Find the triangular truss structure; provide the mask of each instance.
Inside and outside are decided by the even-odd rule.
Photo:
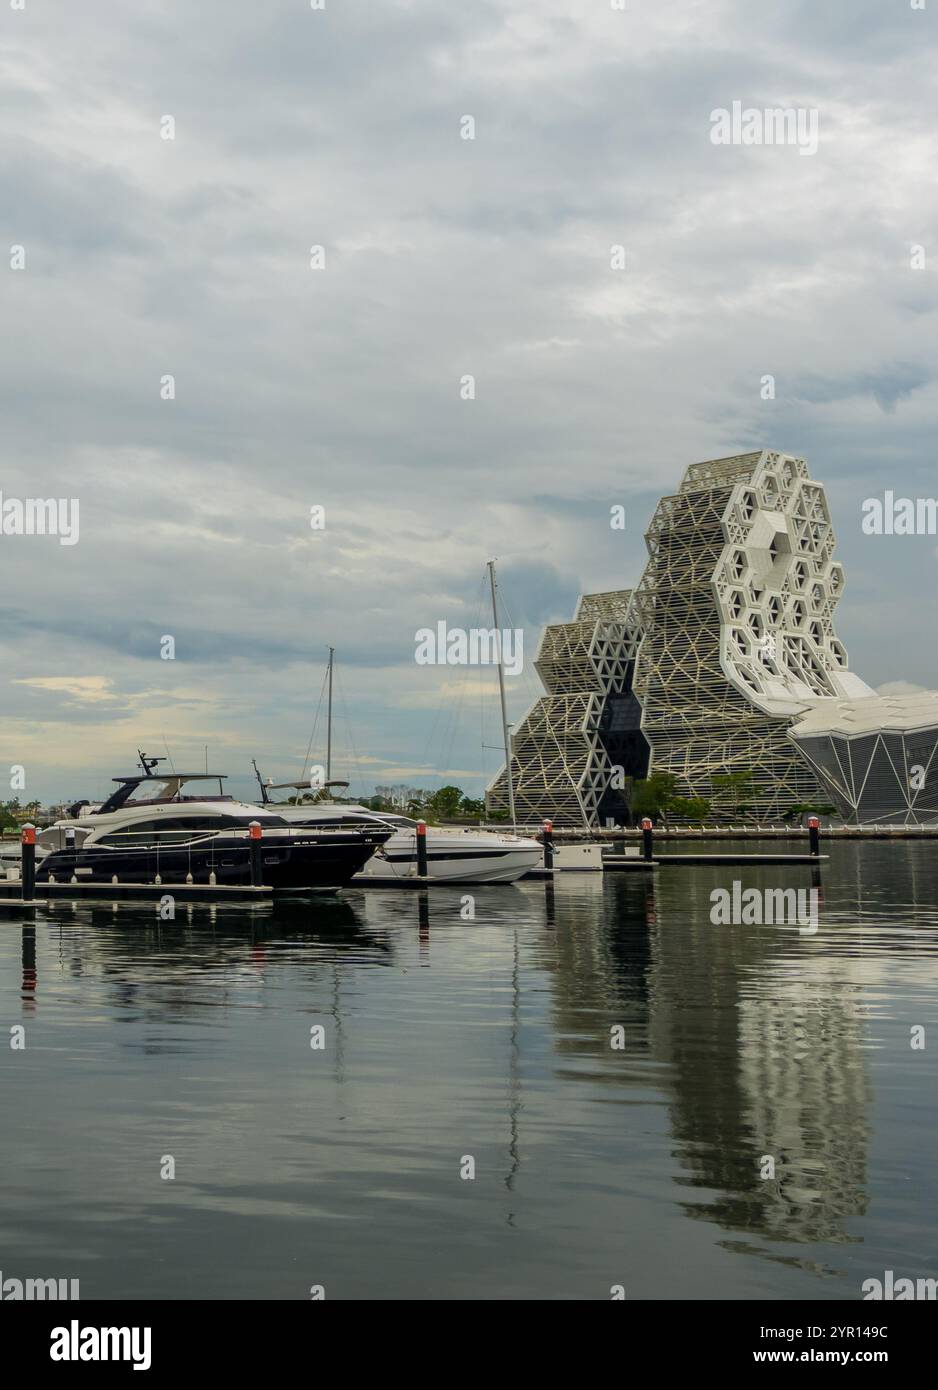
[[[938,820],[938,695],[928,692],[902,697],[881,697],[861,702],[837,702],[811,708],[792,729],[790,736],[833,799],[846,810],[850,818],[866,824],[913,825]]]
[[[846,651],[834,632],[833,616],[845,585],[824,488],[810,478],[804,459],[766,450],[698,463],[687,468],[678,493],[661,498],[645,537],[649,560],[636,590],[583,596],[574,622],[546,628],[536,666],[549,694],[537,703],[517,731],[512,758],[517,805],[523,818],[597,824],[605,814],[621,818],[628,777],[643,777],[649,748],[652,770],[674,775],[678,795],[708,799],[717,815],[732,813],[735,797],[713,780],[734,773],[746,774],[748,813],[761,820],[777,820],[796,805],[834,798],[845,816],[902,822],[938,818],[938,794],[928,783],[938,731],[938,694],[927,694],[914,706],[894,699],[885,711],[871,688],[849,671]],[[504,806],[507,800],[504,768],[489,790],[489,804]],[[847,753],[851,775],[845,774],[843,743],[854,735],[863,740]],[[864,760],[866,793],[858,788],[855,757]],[[828,725],[835,708],[846,726]]]
[[[816,775],[787,737],[792,718],[819,698],[872,696],[873,691],[848,673],[846,655],[833,630],[833,609],[843,589],[843,569],[833,562],[834,536],[822,486],[810,481],[804,460],[762,450],[688,467],[678,494],[661,500],[645,538],[650,558],[633,602],[644,635],[634,687],[643,709],[642,728],[652,746],[654,770],[675,774],[681,795],[710,799],[716,810],[730,810],[728,794],[714,790],[713,777],[745,772],[753,779],[746,798],[760,818],[773,819],[821,794]]]
[[[640,712],[629,690],[640,634],[629,621],[631,590],[582,595],[573,622],[548,626],[543,633],[535,667],[548,694],[537,701],[517,729],[512,740],[513,786],[518,820],[528,823],[549,817],[562,824],[597,825],[602,814],[621,814],[626,806],[627,776],[643,776],[647,765],[647,747],[638,730]],[[508,809],[504,767],[487,791],[489,807]],[[619,753],[628,733],[638,749],[628,748],[635,767],[624,770]],[[632,726],[627,730],[629,706],[632,710]]]

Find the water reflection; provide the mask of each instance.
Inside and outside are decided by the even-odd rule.
[[[388,1241],[401,1246],[401,1279],[428,1267],[454,1297],[472,1293],[472,1278],[504,1279],[506,1289],[566,1294],[571,1278],[589,1279],[596,1260],[625,1260],[644,1229],[669,1232],[659,1256],[642,1253],[645,1287],[660,1276],[663,1294],[748,1296],[753,1264],[762,1267],[763,1296],[813,1295],[795,1280],[822,1277],[853,1293],[853,1246],[893,1246],[893,1268],[901,1264],[903,1232],[934,1223],[928,1163],[916,1163],[914,1182],[887,1197],[905,1216],[886,1231],[871,1199],[884,1169],[876,1133],[902,1150],[902,1125],[913,1123],[933,1138],[936,1073],[929,1054],[910,1054],[907,1023],[933,1019],[938,995],[938,876],[928,845],[840,845],[821,873],[818,931],[711,924],[711,892],[740,879],[747,887],[806,886],[813,870],[712,866],[476,890],[473,921],[464,919],[462,890],[353,890],[334,902],[242,909],[181,906],[170,923],[136,905],[56,904],[19,930],[17,982],[21,1012],[37,1022],[83,1019],[96,1030],[83,1099],[93,1115],[103,1088],[144,1063],[214,1071],[198,1082],[200,1143],[209,1155],[233,1126],[246,1175],[237,1189],[191,1192],[186,1216],[197,1240],[210,1211],[238,1212],[258,1180],[299,1222],[333,1220],[344,1228],[316,1226],[332,1263],[348,1262],[352,1296],[368,1296],[372,1235],[394,1265]],[[715,1264],[683,1268],[698,1228],[739,1265],[738,1278]],[[322,1068],[304,1071],[310,1025],[321,1021],[329,1038]],[[465,1152],[476,1156],[481,1182],[454,1186],[452,1167]],[[30,1175],[14,1153],[21,1190],[22,1241],[29,1239]],[[226,1110],[211,1085],[250,1097],[250,1110]],[[457,1276],[439,1253],[455,1243],[464,1263]],[[52,1137],[37,1120],[32,1152],[41,1154]],[[263,1158],[252,1140],[257,1127],[269,1138]],[[72,1192],[109,1220],[77,1182]],[[463,1205],[471,1200],[474,1225],[464,1229]],[[13,961],[0,952],[0,981]],[[323,1177],[309,1190],[308,1164]],[[37,1078],[55,1079],[54,1059]],[[499,1227],[517,1243],[503,1250]]]
[[[865,1212],[870,1088],[866,1068],[863,1003],[847,957],[829,957],[824,910],[816,938],[789,928],[715,927],[709,921],[710,892],[726,874],[704,869],[682,884],[682,897],[675,902],[673,882],[662,891],[649,983],[654,1000],[649,1037],[654,1056],[671,1063],[672,1125],[686,1174],[680,1181],[713,1194],[709,1200],[685,1203],[688,1214],[712,1220],[729,1229],[789,1241],[847,1240],[846,1219]],[[767,1159],[774,1164],[774,1176],[766,1181]]]

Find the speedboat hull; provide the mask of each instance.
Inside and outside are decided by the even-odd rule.
[[[536,841],[514,839],[493,834],[477,835],[431,831],[427,832],[427,872],[430,879],[455,883],[501,883],[512,882],[543,863],[543,849]],[[397,832],[375,855],[355,877],[355,883],[366,883],[370,880],[405,879],[417,876],[418,868],[415,835]]]

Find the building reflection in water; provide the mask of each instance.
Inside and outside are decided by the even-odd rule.
[[[582,890],[555,895],[556,955],[552,977],[558,1052],[595,1058],[589,1079],[605,1084],[654,1087],[668,1101],[681,1184],[702,1194],[681,1200],[686,1214],[770,1240],[801,1242],[850,1241],[849,1220],[867,1211],[870,1086],[865,1059],[864,993],[870,964],[834,949],[825,931],[824,903],[817,937],[780,927],[715,926],[710,922],[711,890],[741,878],[745,886],[777,887],[778,870],[726,867],[659,870],[654,877],[635,874],[605,882],[606,912],[586,910]],[[614,1023],[625,1028],[624,1052],[611,1051],[608,1031]],[[859,908],[847,883],[849,902],[838,893],[838,912],[846,919]],[[761,1177],[763,1157],[774,1159],[774,1178]]]
[[[728,871],[706,868],[662,878],[651,985],[654,1000],[649,1037],[654,1055],[671,1063],[672,1123],[688,1185],[711,1191],[710,1200],[685,1203],[688,1214],[714,1220],[729,1229],[785,1241],[845,1241],[848,1219],[866,1212],[870,1090],[864,1053],[863,972],[849,957],[830,956],[824,936],[801,935],[796,928],[711,925],[710,890],[725,884]],[[755,870],[731,870],[752,886],[773,886],[776,882]],[[761,1176],[766,1159],[774,1163],[774,1178]]]

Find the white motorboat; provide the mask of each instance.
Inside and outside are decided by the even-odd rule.
[[[426,831],[428,878],[455,883],[497,883],[512,882],[543,863],[543,848],[538,841],[513,834],[469,828],[428,826]],[[275,812],[291,825],[314,828],[328,825],[353,829],[375,824],[391,828],[391,836],[355,876],[354,883],[417,876],[417,820],[395,813],[377,812],[361,805],[327,801],[293,804],[269,801],[269,793],[288,790],[297,794],[310,793],[309,781],[274,784],[262,783],[262,809]]]

